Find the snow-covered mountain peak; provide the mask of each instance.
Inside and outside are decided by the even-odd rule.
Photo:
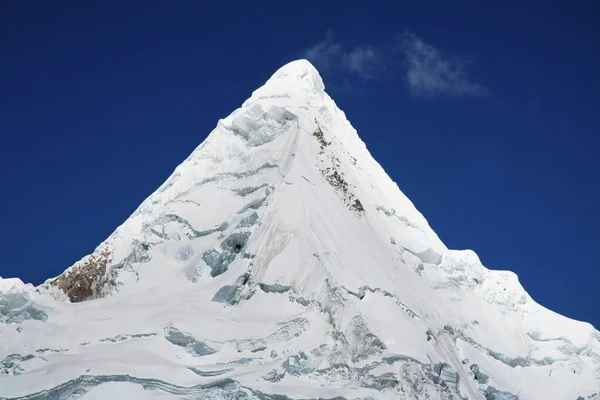
[[[282,66],[271,76],[270,80],[285,77],[290,77],[294,79],[303,79],[305,76],[310,75],[322,82],[322,80],[318,71],[311,62],[305,59],[298,59],[290,62]]]
[[[325,87],[322,79],[315,67],[308,60],[296,60],[285,65],[272,75],[272,77],[261,87],[253,92],[252,96],[242,105],[242,109],[254,107],[258,102],[265,108],[271,106],[288,109],[291,112],[297,114],[312,107],[320,106],[321,107],[325,106],[323,102],[325,94]]]
[[[166,398],[229,398],[268,399],[277,394],[291,398],[404,399],[590,399],[600,392],[600,334],[588,324],[567,319],[538,305],[527,294],[512,272],[487,270],[474,252],[447,249],[419,212],[375,160],[335,102],[325,93],[322,79],[309,61],[297,60],[282,67],[238,109],[225,118],[156,191],[92,253],[37,289],[16,280],[0,280],[0,394],[12,398]]]
[[[322,95],[325,89],[323,81],[318,71],[308,60],[300,59],[291,62],[283,66],[272,75],[265,85],[269,87],[275,85],[291,84],[295,81],[307,90],[311,90],[317,94]]]

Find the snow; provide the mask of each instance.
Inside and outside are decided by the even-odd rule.
[[[90,256],[74,264],[61,277],[67,286],[85,280],[91,282],[88,301],[72,302],[53,278],[37,289],[16,279],[0,279],[0,398],[230,398],[311,398],[536,399],[571,399],[600,397],[600,333],[589,324],[568,319],[542,307],[528,295],[512,272],[487,270],[473,251],[448,250],[421,214],[373,158],[343,113],[325,91],[322,79],[310,63],[302,59],[283,66],[237,110],[219,122],[211,134],[137,210]],[[94,267],[95,260],[107,261],[106,271]]]

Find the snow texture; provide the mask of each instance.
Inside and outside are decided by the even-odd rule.
[[[326,93],[322,79],[310,63],[302,59],[283,66],[237,110],[219,122],[213,131],[151,196],[91,254],[37,288],[15,279],[0,279],[0,398],[11,399],[192,399],[518,399],[600,399],[600,333],[589,324],[568,319],[540,306],[525,292],[513,272],[486,270],[474,252],[448,250],[415,207],[373,158],[340,109]]]

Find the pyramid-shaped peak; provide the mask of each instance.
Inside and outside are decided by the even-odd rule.
[[[448,250],[425,219],[371,155],[344,113],[326,93],[319,73],[309,61],[299,59],[281,67],[243,105],[218,123],[208,137],[139,208],[98,247],[58,277],[35,289],[16,279],[0,279],[0,390],[6,398],[68,397],[77,391],[83,399],[132,396],[144,391],[162,397],[227,398],[370,398],[379,400],[399,398],[462,399],[597,399],[600,370],[600,334],[587,324],[564,318],[536,304],[511,272],[486,270],[474,252]]]

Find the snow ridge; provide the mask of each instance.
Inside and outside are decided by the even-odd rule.
[[[130,398],[201,398],[490,399],[597,399],[600,395],[600,334],[591,325],[562,317],[533,302],[511,272],[486,270],[474,252],[447,249],[419,212],[374,159],[343,113],[327,94],[321,77],[311,63],[300,59],[282,67],[238,109],[225,118],[157,190],[97,249],[55,278],[36,288],[14,279],[0,280],[0,399],[74,398],[91,399],[118,395]]]

